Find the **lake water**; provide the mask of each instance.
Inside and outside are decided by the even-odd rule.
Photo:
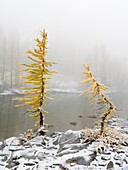
[[[51,95],[54,99],[53,101],[48,101],[47,104],[47,108],[43,108],[49,112],[45,117],[45,121],[49,126],[47,129],[49,130],[49,134],[54,132],[55,131],[64,131],[70,129],[75,130],[79,130],[84,128],[87,127],[91,128],[95,126],[96,118],[95,118],[97,114],[95,110],[96,109],[94,106],[90,106],[88,102],[88,98],[89,96],[88,94],[81,97],[80,98],[78,93],[59,93],[52,92]],[[1,95],[0,98],[0,141],[2,141],[7,138],[13,136],[17,136],[22,133],[26,131],[33,128],[34,123],[37,119],[29,117],[28,114],[25,113],[27,108],[21,107],[17,108],[13,107],[20,102],[18,101],[14,101],[11,99],[19,97],[18,95]],[[117,112],[117,115],[126,119],[128,119],[128,93],[112,93],[108,95],[111,97],[111,101],[117,106],[117,108],[121,110]]]

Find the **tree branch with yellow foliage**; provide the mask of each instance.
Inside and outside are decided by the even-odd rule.
[[[116,107],[109,101],[109,97],[107,95],[103,94],[102,90],[103,91],[104,91],[110,88],[107,87],[103,85],[105,84],[103,84],[99,83],[94,77],[91,71],[89,66],[86,66],[84,63],[84,66],[87,71],[88,72],[83,72],[85,75],[87,79],[86,79],[83,81],[79,83],[82,84],[90,83],[90,87],[89,89],[84,91],[80,96],[81,96],[87,93],[87,92],[91,92],[89,99],[90,104],[92,105],[96,104],[105,105],[106,111],[100,115],[101,119],[101,121],[99,121],[100,129],[100,135],[102,135],[106,127],[106,125],[109,119],[109,117],[115,114]]]

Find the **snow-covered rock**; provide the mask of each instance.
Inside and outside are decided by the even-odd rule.
[[[12,143],[15,138],[16,140],[16,137],[13,137],[9,138],[4,141],[4,145],[8,145],[7,146],[11,145],[11,143]]]
[[[91,170],[96,169],[94,170],[105,169],[128,169],[128,146],[122,146],[122,148],[112,147],[106,148],[108,149],[101,153],[96,153],[93,149],[95,142],[89,143],[82,143],[80,131],[75,131],[69,130],[65,132],[58,132],[54,133],[51,137],[38,136],[27,142],[23,142],[19,137],[12,137],[7,139],[3,142],[0,142],[0,170],[9,170],[7,169],[16,170],[46,170],[44,169],[51,170],[56,170],[60,169],[71,170]],[[109,122],[109,126],[120,129],[121,131],[127,128],[127,122],[125,123],[121,118],[118,122],[113,119]],[[128,137],[128,136],[124,130],[124,134]]]
[[[0,142],[0,150],[4,148],[4,143],[2,142]]]
[[[29,145],[30,146],[34,145],[38,146],[42,146],[45,145],[44,138],[43,136],[36,136],[36,137],[30,140],[24,144],[24,146]]]

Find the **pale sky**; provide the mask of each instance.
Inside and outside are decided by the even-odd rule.
[[[93,42],[107,43],[111,41],[112,42],[117,43],[117,41],[126,42],[128,41],[128,0],[10,0],[0,0],[0,25],[5,29],[11,29],[11,28],[19,30],[19,33],[23,34],[27,36],[34,34],[45,27],[50,34],[54,35],[58,33],[62,35],[62,37],[66,35],[73,37],[76,35],[78,36],[82,36],[81,39],[85,39],[89,40]]]
[[[62,56],[61,51],[72,51],[76,50],[77,56],[80,50],[84,58],[84,53],[91,53],[94,49],[96,45],[101,45],[105,44],[110,55],[116,58],[128,58],[128,0],[0,0],[0,29],[7,33],[9,29],[13,29],[18,31],[21,37],[21,39],[25,39],[29,38],[31,40],[40,35],[40,31],[45,27],[48,34],[49,41],[53,53],[55,50],[55,56],[58,49],[58,54]]]

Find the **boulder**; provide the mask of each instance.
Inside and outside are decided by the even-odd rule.
[[[23,144],[23,143],[20,138],[21,137],[16,137],[18,138],[14,138],[10,144],[10,146],[19,146]]]
[[[7,146],[11,145],[12,142],[15,138],[16,140],[16,137],[13,137],[9,138],[4,141],[4,145]]]
[[[62,151],[66,144],[76,144],[80,143],[80,132],[79,131],[75,131],[69,130],[61,134],[60,138],[58,140],[59,148],[58,153]]]
[[[37,146],[41,146],[45,145],[44,138],[43,136],[36,136],[36,137],[32,139],[25,143],[24,142],[24,146],[28,146],[26,145],[31,146],[36,145]]]
[[[19,151],[15,151],[12,156],[13,159],[18,159],[22,157],[22,158],[27,159],[35,159],[35,156],[36,150],[32,148],[27,148],[27,149]]]
[[[75,131],[69,130],[63,133],[62,134],[59,140],[59,144],[64,144],[69,143],[67,144],[76,143],[80,143],[80,131]]]
[[[114,167],[114,163],[112,161],[108,161],[110,162],[107,164],[107,169],[110,169]]]
[[[91,161],[92,162],[90,158],[87,159],[83,156],[75,156],[77,157],[73,157],[66,160],[66,163],[72,164],[70,163],[75,163],[79,165],[83,165],[87,166],[90,165]]]

